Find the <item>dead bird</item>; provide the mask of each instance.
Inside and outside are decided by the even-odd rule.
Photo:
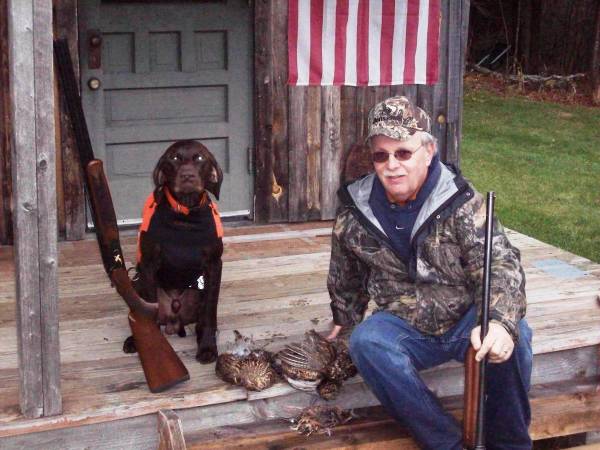
[[[255,349],[253,341],[249,338],[243,336],[236,330],[234,330],[235,340],[232,349],[218,356],[215,368],[216,374],[223,380],[232,384],[241,386],[249,390],[256,391],[261,391],[273,385],[277,379],[277,375],[272,366],[273,355],[269,352],[261,349]]]
[[[341,383],[352,376],[356,375],[357,371],[350,358],[345,338],[337,339],[331,343],[312,329],[305,334],[304,342],[289,344],[275,356],[275,362],[284,378],[295,388],[306,391],[316,392],[324,399],[331,400],[336,397],[341,387]]]
[[[309,436],[314,433],[331,435],[333,429],[338,425],[346,423],[355,417],[352,411],[343,410],[338,407],[332,407],[324,405],[315,405],[303,409],[298,416],[290,420],[293,424],[290,428],[304,435]]]
[[[341,382],[325,379],[317,386],[316,391],[320,397],[326,400],[334,400],[337,396],[341,388]]]
[[[345,341],[336,339],[333,343],[336,350],[336,357],[332,364],[327,367],[325,374],[328,379],[333,381],[340,382],[340,383],[356,375],[358,372],[350,356],[348,347]]]
[[[303,342],[289,344],[276,355],[276,364],[280,365],[283,377],[294,387],[301,390],[310,391],[314,391],[319,384],[325,379],[325,373],[327,369],[334,361],[336,356],[336,352],[334,346],[328,341],[314,330],[311,330],[305,333]]]

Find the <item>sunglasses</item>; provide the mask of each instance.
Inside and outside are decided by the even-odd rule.
[[[371,154],[372,161],[376,163],[384,163],[389,160],[389,156],[393,155],[396,160],[401,161],[406,161],[411,159],[412,155],[418,151],[423,145],[422,143],[417,149],[413,151],[405,149],[399,149],[392,153],[389,153],[385,151],[376,151]]]

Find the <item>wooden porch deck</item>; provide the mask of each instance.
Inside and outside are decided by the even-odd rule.
[[[62,375],[63,415],[31,420],[20,416],[18,400],[18,371],[15,315],[14,274],[12,247],[0,247],[0,432],[0,448],[69,448],[74,443],[87,448],[155,448],[157,440],[155,413],[161,409],[175,409],[183,421],[185,433],[199,442],[216,427],[275,419],[293,415],[299,406],[309,404],[313,398],[282,383],[258,394],[228,385],[214,375],[214,365],[199,365],[194,358],[196,345],[192,327],[187,338],[173,337],[169,340],[190,371],[191,380],[164,393],[152,394],[148,391],[137,355],[124,355],[121,349],[123,341],[129,334],[126,306],[110,285],[104,273],[95,240],[60,243],[59,248],[60,336]],[[219,348],[224,349],[233,338],[232,330],[236,329],[276,352],[284,343],[298,339],[310,327],[322,332],[329,329],[331,316],[325,283],[329,259],[331,222],[226,228],[224,267],[219,310]],[[589,404],[598,383],[598,350],[600,346],[600,265],[518,233],[510,232],[510,240],[520,249],[527,276],[528,320],[534,331],[534,366],[532,398],[542,397],[547,394],[573,396],[573,402]],[[462,393],[462,366],[456,362],[426,372],[425,379],[440,397],[449,399]],[[534,418],[532,433],[537,437],[600,429],[600,408],[595,404],[595,413],[578,420],[579,428],[568,425],[556,430],[556,423]],[[357,377],[345,386],[337,402],[344,407],[368,407],[378,403]],[[135,237],[122,237],[125,255],[130,259],[135,256]]]

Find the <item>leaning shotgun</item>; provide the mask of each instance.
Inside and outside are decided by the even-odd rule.
[[[487,356],[480,362],[475,361],[475,349],[470,346],[465,359],[465,384],[463,430],[463,441],[464,447],[470,450],[485,450],[484,418],[485,394],[485,373]],[[480,338],[482,343],[488,332],[489,319],[490,285],[493,227],[493,216],[495,192],[487,192],[486,215],[485,244],[483,276],[481,323],[481,331]]]
[[[61,39],[54,42],[54,47],[60,81],[66,104],[73,128],[90,203],[93,220],[104,267],[113,285],[130,308],[129,322],[148,385],[151,392],[161,392],[181,382],[189,379],[189,373],[156,324],[158,305],[144,301],[134,289],[126,270],[118,232],[116,217],[107,181],[101,160],[95,159],[82,107],[72,63],[66,40]]]

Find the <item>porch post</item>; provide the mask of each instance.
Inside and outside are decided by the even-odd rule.
[[[52,0],[8,0],[8,20],[10,99],[13,138],[12,159],[14,246],[15,252],[17,333],[20,381],[20,402],[22,414],[31,418],[61,413],[59,338],[58,334],[58,315],[56,185],[52,27]]]

